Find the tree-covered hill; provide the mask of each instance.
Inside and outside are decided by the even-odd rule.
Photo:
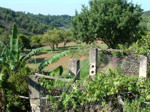
[[[20,33],[22,33],[28,35],[38,34],[42,34],[49,29],[53,29],[55,27],[60,27],[69,28],[70,24],[70,22],[71,16],[65,15],[58,16],[44,15],[40,14],[36,15],[30,13],[18,12],[13,11],[13,10],[0,7],[0,34],[4,33],[5,32],[10,33],[11,31],[11,29],[14,23],[16,23],[18,27]]]
[[[140,25],[145,27],[146,28],[150,31],[150,11],[145,11],[142,16],[142,20],[140,24]]]

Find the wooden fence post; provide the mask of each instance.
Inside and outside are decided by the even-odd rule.
[[[139,78],[144,77],[142,78],[147,78],[147,59],[148,61],[147,56],[141,55],[139,55],[140,61],[139,74]]]
[[[31,108],[32,112],[41,112],[45,111],[45,108],[44,108],[46,100],[41,99],[41,97],[45,96],[45,92],[44,88],[42,88],[38,82],[39,79],[40,78],[35,75],[31,75],[30,77],[29,75],[29,82],[28,80],[29,84],[29,95]]]
[[[98,49],[96,48],[90,48],[89,58],[90,62],[90,74],[89,72],[90,77],[92,77],[96,75],[97,73],[97,68],[98,54]]]
[[[70,58],[69,67],[69,73],[70,75],[80,77],[80,70],[79,72],[80,66],[80,60],[73,58],[71,60]]]

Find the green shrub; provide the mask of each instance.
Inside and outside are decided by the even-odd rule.
[[[107,108],[102,104],[109,104],[111,101],[111,104],[108,108],[119,110],[123,109],[128,112],[139,111],[149,110],[150,108],[147,104],[143,103],[146,102],[148,102],[150,99],[150,95],[149,91],[150,85],[150,81],[147,81],[143,79],[139,79],[134,77],[127,77],[123,74],[120,74],[117,69],[112,71],[113,70],[108,69],[107,71],[106,69],[106,74],[102,73],[98,73],[95,78],[88,78],[85,80],[77,81],[76,83],[76,87],[84,86],[84,91],[79,90],[81,89],[70,89],[69,93],[64,92],[61,94],[60,103],[59,103],[57,99],[52,96],[48,97],[51,99],[52,102],[50,103],[55,105],[53,106],[58,108],[59,109],[63,109],[61,108],[68,109],[72,109],[72,108],[76,110],[76,109],[93,102],[99,102],[99,105],[101,105],[103,110],[103,108]],[[122,106],[118,101],[118,94],[123,100],[125,105]]]
[[[23,111],[25,112],[30,109],[29,100],[19,98],[20,95],[27,96],[28,96],[28,78],[30,74],[31,76],[31,70],[29,68],[25,67],[24,68],[20,68],[17,72],[13,71],[12,72],[8,71],[8,72],[10,76],[5,82],[5,86],[3,86],[3,88],[6,100],[6,105],[7,103],[6,107],[8,111],[9,110],[11,112],[15,112],[15,111],[19,112],[23,112]]]

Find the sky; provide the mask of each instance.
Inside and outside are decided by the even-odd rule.
[[[34,14],[53,15],[61,15],[66,14],[72,16],[76,15],[75,14],[75,10],[77,10],[79,12],[81,11],[82,5],[84,5],[88,6],[88,4],[89,0],[0,0],[0,7],[8,8],[13,10],[16,11],[29,12]],[[145,10],[144,11],[150,10],[150,0],[132,0],[134,4],[142,5],[141,6],[141,8]],[[129,0],[127,1],[132,1],[130,0]]]

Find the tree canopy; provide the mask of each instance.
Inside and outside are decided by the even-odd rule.
[[[118,44],[123,44],[127,43],[130,44],[140,38],[139,33],[140,28],[139,24],[141,19],[142,12],[142,8],[141,10],[140,6],[132,4],[133,3],[128,3],[127,0],[91,0],[89,3],[89,7],[83,6],[82,5],[82,10],[80,14],[79,15],[77,11],[76,14],[72,21],[72,30],[74,38],[79,39],[84,42],[89,43],[90,43],[96,40],[101,40],[106,43],[109,47],[114,48],[116,48]]]
[[[22,43],[23,45],[23,49],[26,48],[28,49],[31,48],[30,43],[30,38],[25,35],[21,34],[19,36],[19,43]]]
[[[53,30],[49,30],[46,32],[45,33],[42,39],[42,42],[50,46],[52,51],[54,51],[54,45],[55,45],[61,42],[61,35],[60,30],[54,29]]]

